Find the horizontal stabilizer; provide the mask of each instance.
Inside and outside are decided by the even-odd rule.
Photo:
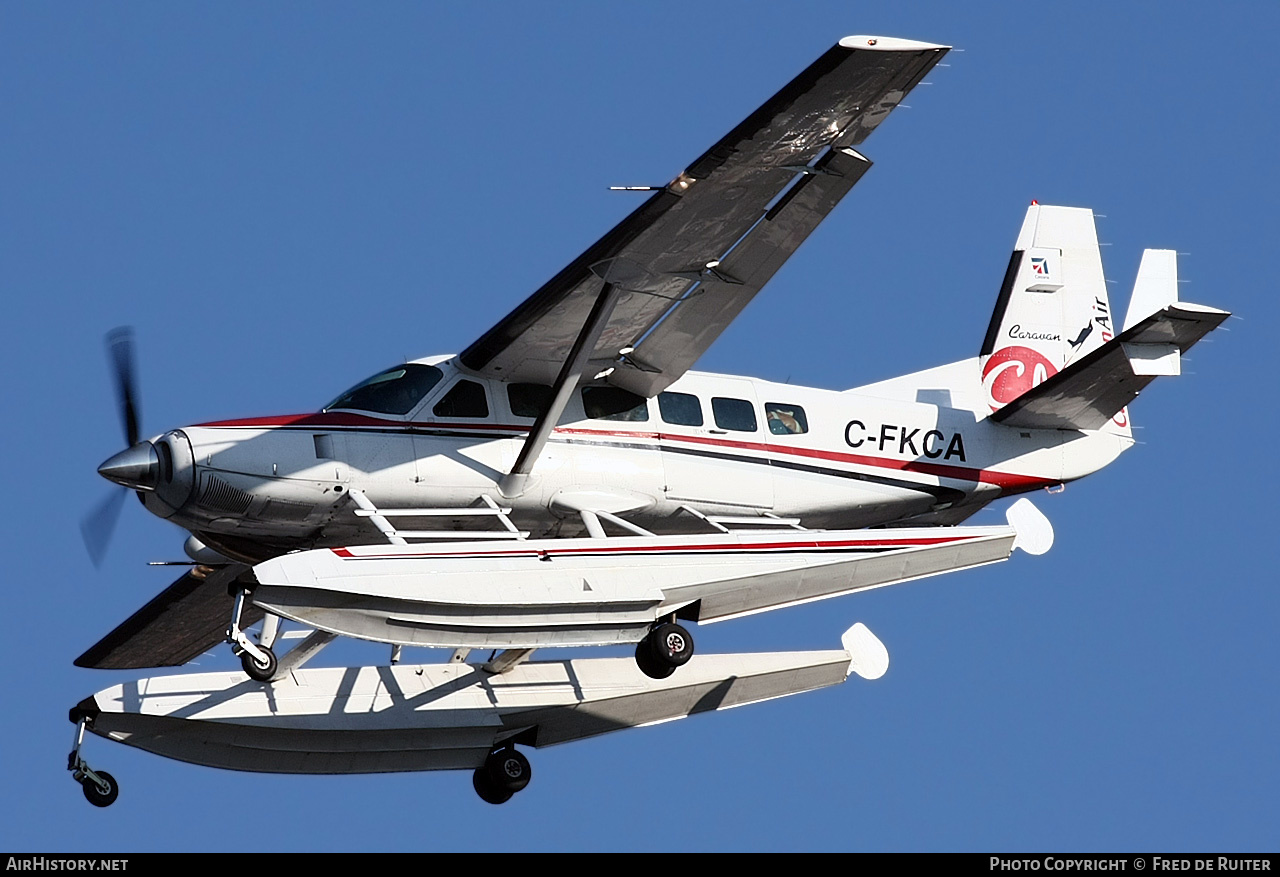
[[[228,594],[228,585],[250,569],[246,564],[231,564],[221,567],[195,566],[74,661],[78,667],[116,670],[176,666],[182,665],[223,641],[234,601]],[[242,621],[246,627],[262,618],[262,611],[247,605]]]
[[[1179,356],[1230,316],[1226,311],[1188,303],[1174,303],[1145,318],[1095,350],[1016,398],[993,414],[991,420],[1012,427],[1043,429],[1099,429],[1126,406],[1158,375],[1179,373]]]

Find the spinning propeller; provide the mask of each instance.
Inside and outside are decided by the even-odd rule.
[[[113,369],[118,401],[120,406],[127,445],[131,447],[139,441],[139,426],[134,368],[134,339],[132,327],[118,327],[107,334],[107,343],[109,356]]]
[[[158,458],[154,447],[148,442],[139,441],[140,428],[134,365],[134,335],[131,327],[120,327],[107,334],[107,345],[125,437],[128,447],[102,464],[97,470],[103,477],[122,485],[123,489],[114,491],[81,520],[81,530],[86,548],[95,567],[101,564],[113,535],[128,488],[148,489],[154,486],[158,472]]]

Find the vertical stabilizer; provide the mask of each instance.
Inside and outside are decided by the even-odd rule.
[[[979,359],[983,388],[993,413],[1107,342],[1117,333],[1106,288],[1093,214],[1090,209],[1033,204],[1029,207],[1010,260]],[[1127,415],[1122,411],[1108,428],[1128,432]]]

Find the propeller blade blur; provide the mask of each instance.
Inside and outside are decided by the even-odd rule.
[[[125,433],[126,446],[131,447],[138,443],[140,430],[134,367],[134,334],[131,327],[118,327],[108,334],[107,341]]]
[[[98,505],[81,520],[80,528],[86,549],[95,568],[99,567],[104,559],[119,518],[121,510],[128,492],[123,489],[115,489]]]

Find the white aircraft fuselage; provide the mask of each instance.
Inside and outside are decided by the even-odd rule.
[[[435,509],[434,526],[475,527],[476,517],[449,518],[442,510],[471,508],[484,498],[511,509],[511,521],[533,537],[582,533],[581,509],[617,514],[659,533],[668,518],[689,526],[688,509],[703,514],[800,518],[806,527],[851,528],[900,523],[956,523],[996,498],[1059,485],[1102,468],[1133,443],[1128,435],[1102,431],[1019,429],[992,422],[976,359],[855,390],[840,392],[690,371],[661,394],[625,412],[589,418],[581,389],[574,396],[519,496],[503,496],[500,486],[536,418],[515,414],[507,384],[474,376],[454,366],[452,356],[417,360],[442,372],[434,387],[404,415],[332,407],[319,413],[203,423],[154,438],[161,462],[157,489],[142,494],[147,509],[194,533],[203,543],[230,557],[256,562],[290,549],[386,542],[367,516],[357,516],[353,490],[379,509]],[[471,417],[437,411],[458,383],[470,381]]]

